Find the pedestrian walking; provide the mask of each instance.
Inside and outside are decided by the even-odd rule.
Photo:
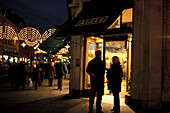
[[[49,86],[52,86],[54,77],[55,75],[55,70],[54,63],[52,62],[50,62],[50,64],[48,68],[49,68],[49,79],[48,77],[49,81]]]
[[[122,70],[119,60],[120,59],[116,56],[115,55],[112,59],[113,63],[114,64],[112,64],[110,69],[108,69],[107,73],[108,85],[108,89],[112,91],[114,100],[114,105],[113,109],[110,110],[115,112],[113,113],[119,113],[120,111],[120,105],[119,92],[121,92],[121,85],[123,74]]]
[[[9,74],[11,81],[11,88],[14,88],[15,84],[16,86],[15,79],[18,73],[16,72],[18,71],[17,66],[14,58],[13,63],[13,64],[9,66]]]
[[[22,89],[25,89],[26,79],[27,72],[26,69],[24,61],[21,61],[18,68],[19,70],[18,75],[19,73],[19,85],[22,85]]]
[[[56,63],[55,66],[56,73],[56,77],[58,80],[58,89],[62,90],[63,87],[62,83],[63,84],[64,75],[68,72],[67,69],[66,65],[63,61],[62,63],[62,59],[58,59],[59,61],[59,63]]]
[[[97,97],[96,108],[96,112],[99,113],[103,113],[101,109],[102,109],[101,105],[102,97],[103,93],[104,95],[104,78],[105,68],[105,64],[101,59],[101,51],[99,50],[98,49],[95,53],[95,55],[96,57],[88,63],[87,69],[86,72],[90,75],[91,87],[91,92],[89,102],[89,112],[93,112],[93,106],[96,93],[97,91]]]
[[[38,64],[36,64],[36,66],[33,70],[33,78],[35,89],[36,91],[39,83],[39,87],[41,84],[41,80],[40,69],[40,65]]]
[[[42,84],[44,77],[45,67],[45,63],[44,65],[43,61],[40,61],[39,66],[40,64],[40,70],[41,80],[41,84]]]

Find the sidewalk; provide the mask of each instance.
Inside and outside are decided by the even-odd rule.
[[[61,91],[57,89],[57,80],[54,80],[54,82],[53,87],[48,87],[48,80],[45,79],[42,86],[38,87],[38,90],[34,90],[34,88],[26,88],[25,90],[21,90],[17,91],[11,90],[9,82],[8,84],[6,84],[0,85],[0,109],[1,113],[88,113],[88,98],[83,98],[73,99],[68,96],[69,92],[69,80],[64,80],[64,89]],[[103,96],[102,106],[104,113],[111,113],[110,110],[112,107],[112,96],[106,95]],[[124,100],[125,99],[121,98],[121,113],[135,113],[134,111],[130,109],[126,104],[125,106]]]

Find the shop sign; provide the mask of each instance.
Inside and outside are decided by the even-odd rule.
[[[88,19],[81,20],[74,26],[82,26],[95,24],[104,23],[108,18],[108,16],[103,16],[105,17],[100,17]]]

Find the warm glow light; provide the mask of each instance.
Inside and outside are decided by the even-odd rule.
[[[24,42],[21,44],[23,47],[24,49],[26,45]]]
[[[14,40],[18,40],[17,36],[16,38],[15,36]]]
[[[65,47],[66,47],[67,49],[71,47],[67,44]]]
[[[35,50],[37,47],[34,47]]]
[[[39,42],[37,41],[31,42],[33,41],[31,41],[25,40],[25,43],[29,46],[34,46]]]
[[[0,39],[3,39],[3,26],[0,26]]]
[[[94,39],[94,36],[90,37],[93,39]]]

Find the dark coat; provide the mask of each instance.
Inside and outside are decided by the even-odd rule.
[[[40,76],[40,72],[39,67],[37,64],[36,68],[33,69],[33,79],[32,77],[33,81],[40,81],[41,80]]]
[[[67,67],[65,63],[61,62],[60,63],[56,63],[55,65],[55,69],[57,78],[60,78],[67,73]]]
[[[50,65],[49,70],[49,77],[50,79],[54,79],[55,73],[55,68],[54,67]]]
[[[122,70],[120,63],[115,64],[111,65],[111,67],[112,68],[108,69],[107,73],[108,85],[108,89],[113,91],[114,92],[121,92],[121,85],[123,73]]]
[[[19,74],[20,82],[23,84],[27,83],[26,82],[26,77],[27,73],[26,68],[24,63],[23,65],[22,61],[19,65]]]
[[[90,75],[91,81],[91,88],[96,88],[97,90],[98,91],[102,93],[103,95],[104,93],[104,79],[105,67],[105,63],[99,58],[95,57],[94,59],[89,62],[87,68],[86,72]],[[91,73],[94,73],[95,77],[92,77]]]

